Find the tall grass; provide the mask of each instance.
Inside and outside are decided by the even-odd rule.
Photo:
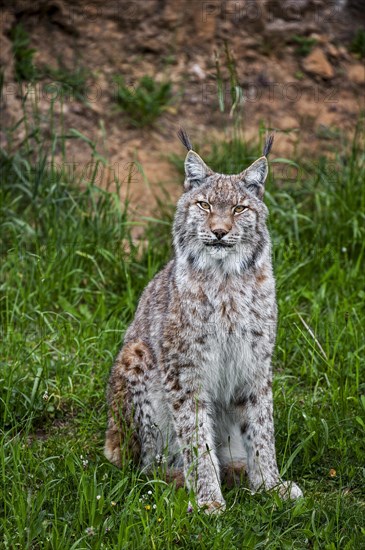
[[[53,148],[45,156],[42,137],[15,150],[1,150],[1,256],[0,277],[1,355],[0,386],[1,450],[0,539],[4,548],[162,548],[238,548],[357,549],[365,546],[364,458],[365,454],[364,315],[364,153],[360,146],[363,136],[358,135],[349,150],[330,163],[325,159],[303,162],[274,161],[265,201],[269,207],[280,316],[280,323],[274,363],[275,375],[274,393],[278,461],[287,479],[294,479],[304,488],[305,498],[295,503],[283,503],[270,494],[251,495],[245,488],[225,489],[229,509],[218,518],[187,512],[188,494],[156,479],[147,479],[127,463],[120,472],[104,460],[102,451],[106,414],[104,391],[110,368],[143,288],[170,256],[170,224],[147,224],[143,246],[133,242],[127,202],[121,205],[119,193],[99,189],[93,176],[80,178],[57,166]],[[238,139],[233,144],[215,144],[209,161],[213,168],[230,170],[257,154]]]

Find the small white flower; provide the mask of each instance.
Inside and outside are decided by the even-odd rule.
[[[152,491],[150,489],[147,494],[150,495],[152,495]]]
[[[156,503],[155,505],[154,503],[152,507],[154,508],[152,509],[154,509],[158,508],[157,507]]]
[[[49,397],[48,391],[46,390],[43,395],[43,399],[44,401],[48,401]]]
[[[347,252],[347,248],[346,247],[342,247],[341,250],[342,253],[346,253]]]
[[[98,500],[100,500],[101,499],[101,495],[97,495],[96,498]]]
[[[83,459],[85,460],[82,460],[82,464],[84,469],[86,469],[88,466],[89,461],[87,459]]]
[[[157,454],[155,458],[157,463],[159,464],[166,463],[166,457],[163,455]]]

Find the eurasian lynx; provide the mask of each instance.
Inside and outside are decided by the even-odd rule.
[[[225,506],[220,481],[225,472],[246,470],[251,490],[277,488],[282,498],[297,498],[303,494],[296,484],[282,481],[277,468],[274,438],[271,359],[276,333],[277,307],[271,257],[271,242],[266,225],[267,209],[262,200],[268,169],[267,158],[274,140],[271,136],[266,140],[263,156],[238,175],[215,174],[192,149],[188,136],[181,130],[180,138],[188,150],[185,165],[184,193],[178,202],[173,231],[175,256],[149,284],[142,294],[134,320],[126,332],[124,343],[111,373],[108,389],[109,416],[104,455],[119,467],[127,445],[134,462],[148,472],[163,455],[172,476],[182,476],[187,486],[195,491],[198,504],[211,513]]]

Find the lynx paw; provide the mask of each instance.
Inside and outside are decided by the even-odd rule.
[[[217,515],[221,513],[225,510],[226,506],[225,501],[217,501],[203,502],[199,501],[198,504],[200,509],[201,508],[206,514],[211,515],[215,514]]]
[[[289,481],[282,481],[276,488],[280,497],[284,500],[294,500],[303,497],[303,493],[302,491],[296,483]]]

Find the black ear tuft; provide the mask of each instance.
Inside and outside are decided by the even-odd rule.
[[[263,156],[267,157],[270,153],[274,140],[274,133],[267,135],[265,139],[265,142],[263,150]]]
[[[178,132],[178,136],[183,145],[185,146],[188,151],[191,151],[193,148],[189,137],[185,129],[181,127]]]

